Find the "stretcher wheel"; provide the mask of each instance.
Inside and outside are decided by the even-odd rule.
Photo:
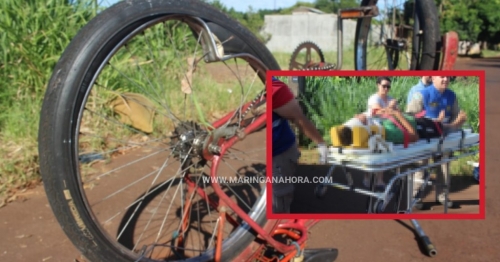
[[[316,197],[320,199],[324,198],[327,189],[325,185],[320,184],[318,185],[317,185],[314,191]]]
[[[378,200],[380,201],[376,201],[373,207],[373,212],[377,214],[379,213],[383,213],[384,209],[383,211],[383,201]]]

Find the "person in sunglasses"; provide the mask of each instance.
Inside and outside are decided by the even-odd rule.
[[[387,112],[386,110],[399,110],[396,100],[388,94],[390,90],[391,86],[391,79],[388,77],[382,76],[377,78],[376,82],[377,88],[377,92],[369,97],[368,102],[368,108],[365,113],[368,118],[372,118],[373,116]],[[386,185],[383,179],[383,173],[378,171],[375,175],[375,189],[378,191],[383,191]],[[368,188],[370,184],[370,175],[366,174],[363,180],[363,185]],[[376,125],[378,123],[375,121]]]
[[[370,116],[374,114],[374,112],[380,109],[386,109],[386,108],[394,110],[399,110],[396,100],[388,94],[390,90],[391,86],[391,81],[389,77],[383,77],[378,77],[376,82],[377,86],[377,92],[369,97],[368,102],[368,108],[367,112]]]

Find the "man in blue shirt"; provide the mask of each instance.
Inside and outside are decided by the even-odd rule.
[[[409,104],[415,92],[419,92],[432,84],[432,80],[430,76],[423,76],[419,81],[419,83],[412,87],[409,92],[407,98],[407,105]]]
[[[433,119],[442,122],[443,130],[446,133],[452,132],[459,129],[466,122],[466,113],[460,110],[456,94],[448,88],[450,78],[446,76],[432,76],[432,85],[413,94],[410,101],[407,106],[407,113],[419,113],[425,110],[425,117]],[[448,172],[449,170],[449,164],[441,164],[441,172],[436,175],[437,183],[443,185],[446,180],[449,186]],[[423,171],[419,171],[415,173],[413,192],[415,196],[420,186],[423,181],[424,175]],[[436,188],[439,203],[444,204],[445,200],[445,194],[440,187]],[[418,208],[422,208],[422,204],[421,199],[424,197],[420,197],[420,199],[416,206]],[[453,207],[453,202],[448,200],[448,207]],[[423,165],[427,165],[428,161],[426,160],[419,163]],[[447,158],[447,155],[442,156]]]

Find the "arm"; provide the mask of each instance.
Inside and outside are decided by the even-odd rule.
[[[373,114],[377,115],[389,113],[389,115],[393,111],[399,111],[398,107],[397,102],[394,98],[390,97],[387,107],[384,108],[379,102],[378,97],[374,95],[373,95],[369,98],[368,103],[368,110]],[[374,110],[376,111],[374,114]]]
[[[300,130],[303,133],[318,145],[318,151],[320,155],[320,163],[327,163],[328,150],[322,136],[310,120],[306,118],[298,102],[295,98],[286,84],[279,82],[273,82],[273,87],[274,91],[272,99],[273,103],[273,112],[290,121],[296,125]]]
[[[392,115],[399,111],[399,108],[397,104],[397,100],[391,97],[390,96],[387,107],[384,108],[380,106],[377,102],[378,108],[372,108],[372,110],[373,115],[381,115],[388,114]],[[374,109],[375,111],[374,113],[373,111]]]
[[[407,97],[406,105],[407,104],[409,104],[411,102],[413,94],[414,94],[414,87],[412,87],[409,91]]]
[[[465,122],[467,118],[466,114],[465,112],[460,110],[458,103],[458,100],[456,99],[453,105],[452,110],[451,118],[449,123],[443,123],[443,128],[447,131],[451,131],[457,129],[459,129]]]
[[[388,105],[388,109],[389,108],[399,111],[398,104],[397,105],[397,100],[393,98],[389,101]]]
[[[273,110],[277,114],[289,120],[296,125],[299,129],[303,133],[314,142],[319,145],[325,143],[323,138],[317,129],[314,125],[304,114],[297,100],[293,99],[287,103],[280,107]]]
[[[370,112],[375,109],[382,109],[381,105],[378,103],[377,96],[373,95],[368,99],[368,109]]]
[[[420,112],[424,109],[423,106],[423,97],[421,93],[417,92],[413,94],[412,98],[408,104],[406,108],[406,112],[409,113],[415,114]]]
[[[455,101],[452,107],[452,110],[449,123],[454,123],[457,119],[460,112],[460,109],[458,103],[458,99],[455,99]]]

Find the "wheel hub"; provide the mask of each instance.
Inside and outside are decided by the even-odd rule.
[[[179,160],[188,164],[196,164],[202,160],[203,143],[207,136],[209,132],[203,130],[199,125],[192,121],[186,121],[180,123],[174,130],[170,144],[172,148],[172,152],[174,157]],[[196,159],[198,161],[192,161]]]

